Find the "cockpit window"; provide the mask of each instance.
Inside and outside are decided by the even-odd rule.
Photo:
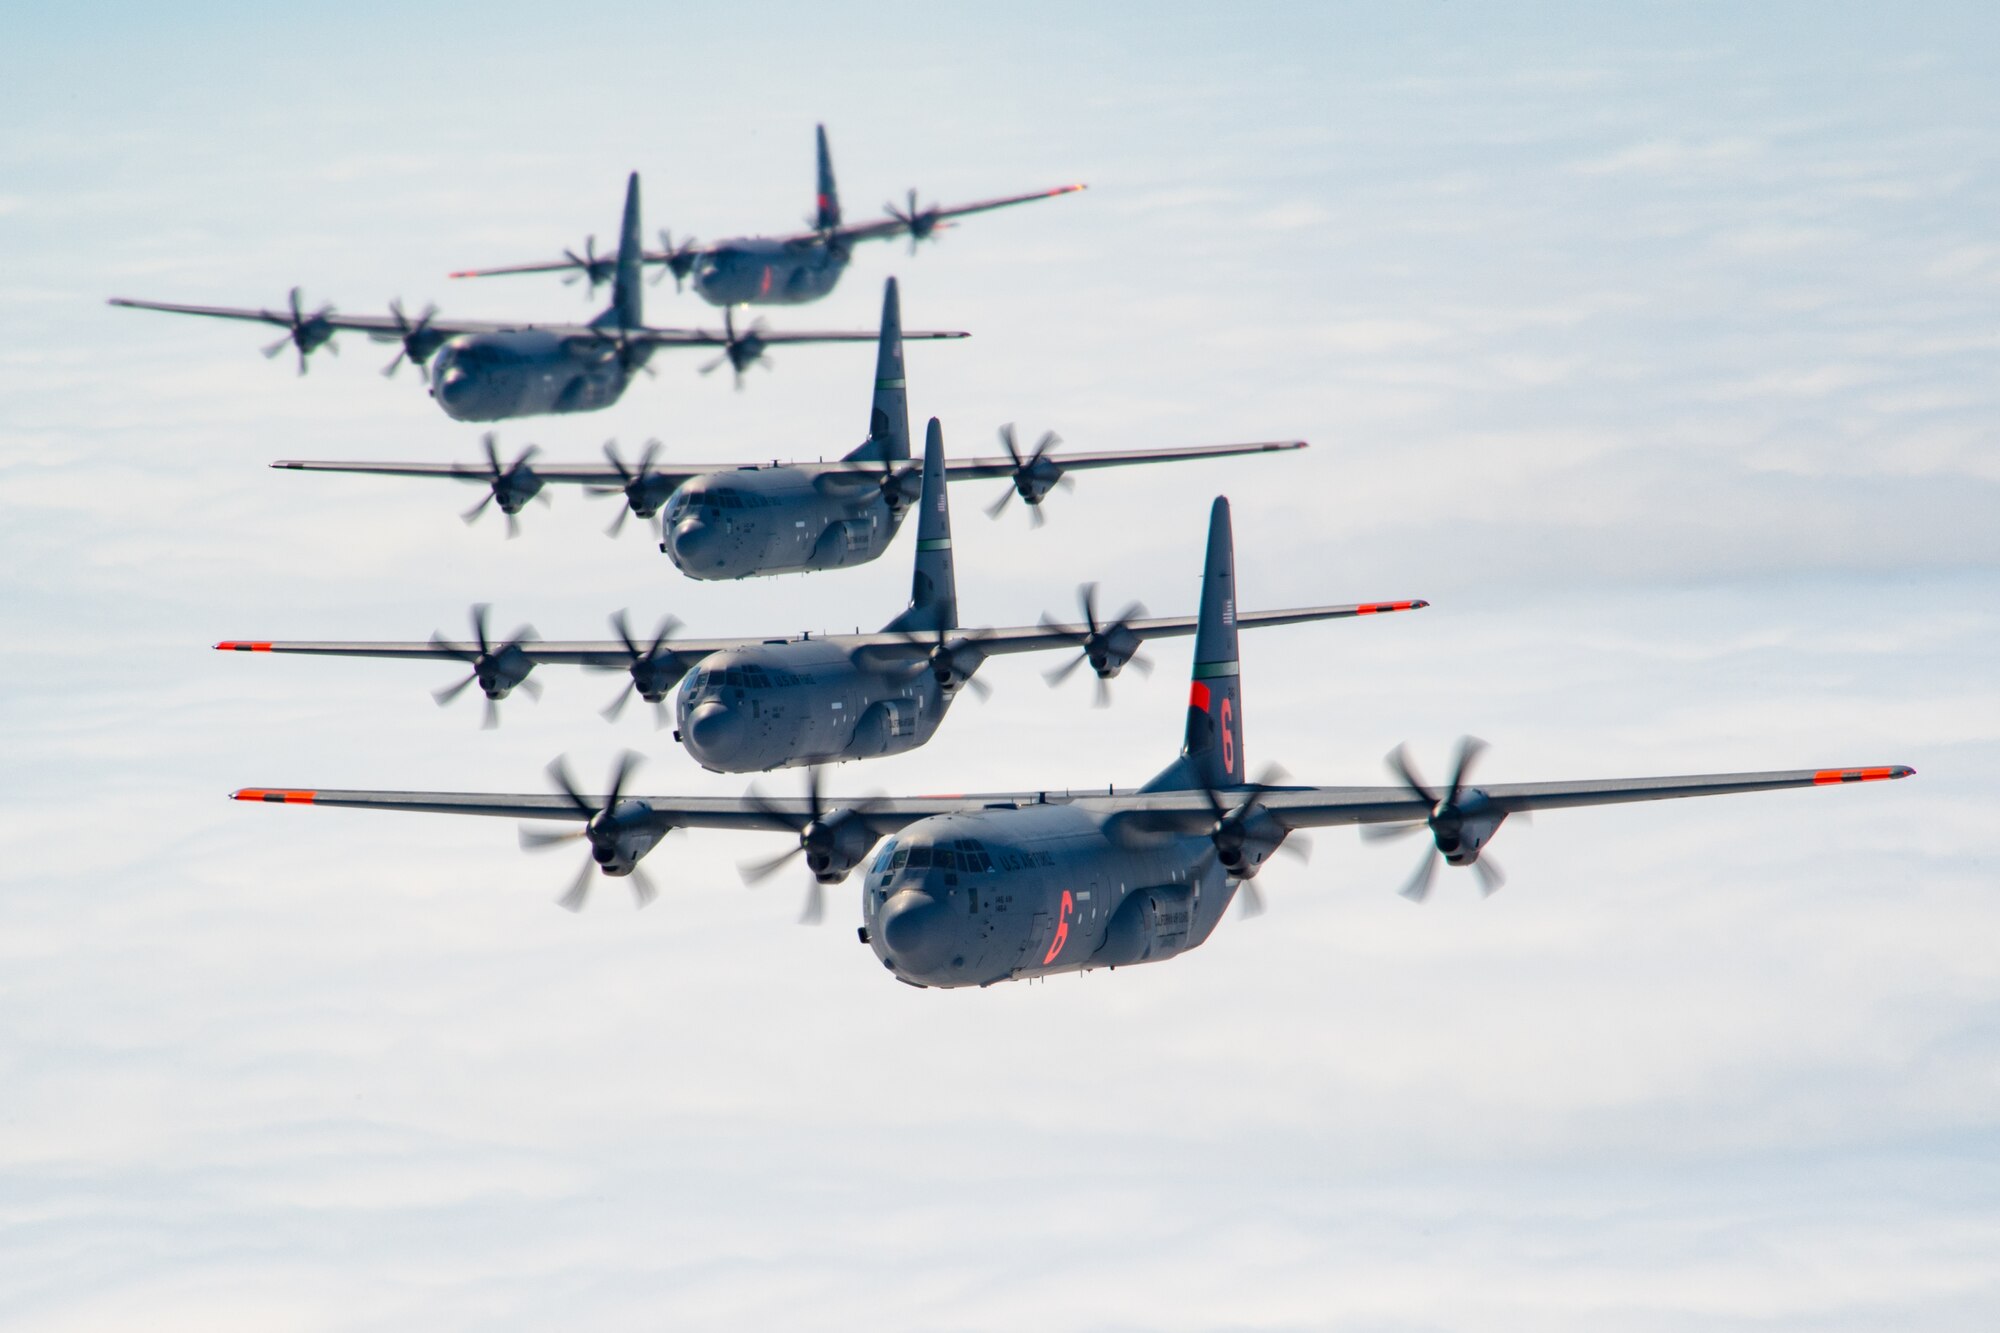
[[[952,872],[973,873],[990,873],[994,868],[994,859],[976,839],[956,839],[950,846],[911,846],[898,849],[889,869],[893,870],[907,868],[914,871],[935,868]]]

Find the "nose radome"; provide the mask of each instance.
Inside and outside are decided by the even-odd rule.
[[[894,894],[882,907],[880,917],[883,943],[901,969],[911,973],[928,973],[939,967],[951,951],[952,943],[949,921],[944,906],[928,894],[917,890],[905,889]]]
[[[741,723],[727,706],[710,699],[692,710],[683,729],[684,741],[700,760],[712,766],[725,768],[743,746],[744,738]]]
[[[667,536],[678,564],[686,565],[698,561],[706,547],[712,544],[714,529],[698,517],[688,516],[673,526]]]

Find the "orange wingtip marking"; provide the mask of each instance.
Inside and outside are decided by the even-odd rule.
[[[451,273],[447,276],[454,279],[480,276],[480,271],[460,271]]]
[[[1815,772],[1813,779],[1814,785],[1830,785],[1899,779],[1914,775],[1914,768],[1903,765],[1864,768],[1823,770]]]
[[[230,794],[232,799],[270,803],[295,804],[313,804],[318,793],[307,790],[252,789],[241,789]]]
[[[1356,614],[1363,615],[1397,612],[1428,607],[1429,603],[1422,599],[1363,604],[1358,607]]]
[[[270,641],[223,641],[214,645],[215,650],[222,651],[255,652],[272,652],[272,645]]]

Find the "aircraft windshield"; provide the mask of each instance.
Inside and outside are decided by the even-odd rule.
[[[973,839],[956,839],[946,846],[908,845],[895,848],[887,866],[888,871],[940,869],[960,873],[988,873],[994,869],[994,860],[981,843]]]
[[[800,684],[802,680],[796,673],[779,669],[769,669],[753,663],[738,667],[703,669],[691,673],[689,688],[693,694],[725,689],[755,690]]]

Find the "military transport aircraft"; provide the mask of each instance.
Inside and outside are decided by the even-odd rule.
[[[1108,622],[1099,618],[1092,585],[1080,590],[1082,620],[1005,628],[966,628],[960,624],[939,422],[928,425],[910,604],[878,633],[786,638],[676,639],[677,622],[668,618],[647,644],[634,638],[622,614],[613,618],[616,640],[593,642],[538,641],[525,629],[496,644],[487,629],[485,607],[474,607],[471,641],[342,643],[232,640],[216,644],[218,650],[454,661],[470,668],[468,676],[434,695],[445,706],[476,682],[486,696],[485,726],[497,723],[496,702],[526,684],[538,665],[563,663],[629,673],[630,681],[605,712],[614,721],[634,692],[653,703],[663,723],[665,695],[679,683],[674,736],[703,767],[717,772],[749,772],[860,759],[912,750],[929,742],[962,689],[986,690],[974,674],[989,656],[1036,651],[1077,650],[1077,655],[1048,674],[1056,685],[1086,662],[1097,677],[1098,705],[1107,702],[1106,685],[1127,664],[1151,671],[1139,648],[1148,639],[1193,634],[1193,617],[1148,618],[1136,602]],[[1238,629],[1406,611],[1429,604],[1413,600],[1233,613]]]
[[[443,478],[483,484],[489,493],[462,516],[470,524],[496,502],[514,536],[520,510],[552,483],[582,485],[599,494],[623,496],[623,504],[608,533],[615,536],[631,513],[648,523],[663,515],[660,548],[689,578],[719,580],[850,567],[875,560],[893,539],[918,488],[920,470],[911,458],[898,288],[892,277],[885,289],[868,438],[839,461],[814,463],[657,465],[657,442],[629,464],[607,443],[605,463],[552,465],[534,462],[538,449],[531,445],[504,464],[494,437],[485,437],[483,464],[282,460],[271,465],[279,469]],[[1020,495],[1037,525],[1042,521],[1041,503],[1054,488],[1071,485],[1071,471],[1304,448],[1304,441],[1221,444],[1138,451],[1054,452],[1061,441],[1049,432],[1024,456],[1007,426],[1000,433],[1006,454],[953,460],[946,465],[949,480],[1006,479],[1010,485],[987,512],[996,518],[1013,496]]]
[[[1415,902],[1428,895],[1437,858],[1482,870],[1484,891],[1500,884],[1485,851],[1507,817],[1534,810],[1900,779],[1914,771],[1901,765],[1632,779],[1469,785],[1478,742],[1464,741],[1445,787],[1423,783],[1400,749],[1389,757],[1396,785],[1316,787],[1290,784],[1270,775],[1247,781],[1229,504],[1217,498],[1212,512],[1183,748],[1162,772],[1141,787],[1092,791],[843,799],[826,796],[814,775],[803,798],[638,796],[626,793],[636,756],[624,756],[605,795],[581,793],[560,759],[549,767],[554,794],[521,794],[248,788],[231,793],[243,801],[571,821],[568,834],[521,833],[524,847],[582,841],[589,854],[561,904],[578,910],[597,874],[630,879],[641,907],[655,895],[638,864],[675,828],[776,831],[794,841],[785,858],[802,855],[816,885],[837,884],[863,865],[861,937],[895,978],[917,987],[958,987],[1163,960],[1206,942],[1239,891],[1256,908],[1255,875],[1300,830],[1339,825],[1405,826],[1427,832],[1432,844],[1403,894]],[[776,862],[747,869],[750,878],[771,872]]]
[[[639,184],[635,173],[628,184],[620,248],[611,263],[611,305],[586,324],[447,320],[428,307],[413,319],[394,301],[387,316],[338,315],[330,304],[306,313],[297,288],[291,290],[288,308],[277,310],[203,306],[112,298],[114,306],[260,322],[286,330],[263,354],[274,358],[289,344],[296,349],[299,375],[307,372],[309,355],[322,346],[337,352],[334,336],[343,331],[363,332],[377,341],[401,343],[400,351],[382,373],[393,376],[406,360],[428,375],[429,391],[447,415],[462,421],[494,421],[539,415],[596,411],[617,402],[638,372],[651,374],[650,357],[662,348],[703,347],[720,349],[720,355],[701,369],[705,374],[729,363],[741,388],[743,372],[777,344],[871,341],[878,335],[864,332],[770,332],[758,324],[740,332],[728,313],[721,331],[650,327],[643,321],[639,231]],[[962,338],[965,332],[920,332],[903,335],[921,339]]]
[[[668,231],[660,231],[661,250],[644,252],[643,260],[673,274],[677,289],[691,276],[696,292],[712,305],[727,307],[740,304],[798,304],[817,300],[833,291],[858,242],[908,236],[912,255],[922,240],[934,238],[958,217],[1083,190],[1085,185],[1075,184],[948,207],[918,207],[916,190],[909,191],[905,209],[885,203],[886,219],[843,225],[823,124],[817,128],[818,185],[815,210],[807,220],[810,230],[779,236],[733,239],[703,247],[686,237],[677,246]],[[453,279],[560,271],[566,283],[586,282],[588,292],[614,277],[615,257],[598,255],[591,237],[580,254],[567,248],[562,259],[453,272]]]

